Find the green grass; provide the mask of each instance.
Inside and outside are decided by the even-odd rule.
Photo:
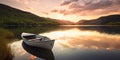
[[[0,33],[1,31],[0,36],[0,45],[1,43],[0,48],[0,58],[1,56],[0,60],[12,60],[13,58],[13,54],[11,53],[11,49],[8,45],[8,43],[12,42],[10,41],[11,37],[15,36],[13,34],[13,33],[7,30],[5,30],[1,28],[0,29]]]

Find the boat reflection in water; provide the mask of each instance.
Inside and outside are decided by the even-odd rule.
[[[45,49],[37,47],[30,46],[28,45],[24,42],[22,42],[22,45],[25,50],[29,53],[40,58],[47,60],[55,60],[54,57],[53,52],[50,50]]]

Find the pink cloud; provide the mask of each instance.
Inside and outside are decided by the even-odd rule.
[[[80,1],[78,0],[72,0],[66,1],[66,0],[62,2],[61,5],[62,6],[70,4],[70,3]]]
[[[59,7],[65,6],[67,8],[63,9],[62,8],[60,9],[56,9],[51,11],[51,12],[58,13],[65,15],[77,14],[80,15],[101,15],[113,13],[120,13],[120,7],[119,9],[120,5],[120,0],[81,0],[83,1],[79,0],[71,0],[67,1],[65,0],[64,3],[63,1]]]

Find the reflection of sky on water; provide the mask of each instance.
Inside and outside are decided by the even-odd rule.
[[[54,54],[55,58],[55,60],[118,60],[120,59],[119,55],[120,57],[120,50],[119,52],[120,46],[120,35],[118,34],[114,35],[110,34],[102,33],[95,31],[86,31],[88,30],[84,31],[76,28],[72,29],[66,30],[58,30],[54,31],[41,34],[42,35],[50,37],[51,39],[55,39],[56,40],[54,46],[53,50],[52,50]],[[23,49],[22,44],[21,46],[22,41],[18,41],[11,43],[11,47],[14,54],[15,55],[14,60],[41,60],[41,58],[37,58],[37,57],[32,55],[28,53]]]
[[[36,57],[26,52],[23,48],[21,44],[22,44],[22,41],[18,41],[11,43],[12,52],[14,53],[14,59],[12,60],[34,60],[38,57]]]
[[[53,39],[56,39],[57,40],[57,44],[60,44],[62,47],[67,48],[92,48],[99,49],[103,48],[108,50],[113,49],[120,49],[120,35],[114,35],[110,34],[100,33],[96,31],[83,31],[79,29],[75,28],[73,29],[67,30],[65,30],[61,31],[63,30],[57,31],[52,32],[41,34],[47,36]]]

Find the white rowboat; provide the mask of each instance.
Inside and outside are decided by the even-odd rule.
[[[31,46],[43,48],[51,50],[53,47],[54,45],[54,41],[56,40],[52,40],[47,37],[35,34],[29,33],[25,33],[24,31],[21,35],[22,38],[25,43]]]

